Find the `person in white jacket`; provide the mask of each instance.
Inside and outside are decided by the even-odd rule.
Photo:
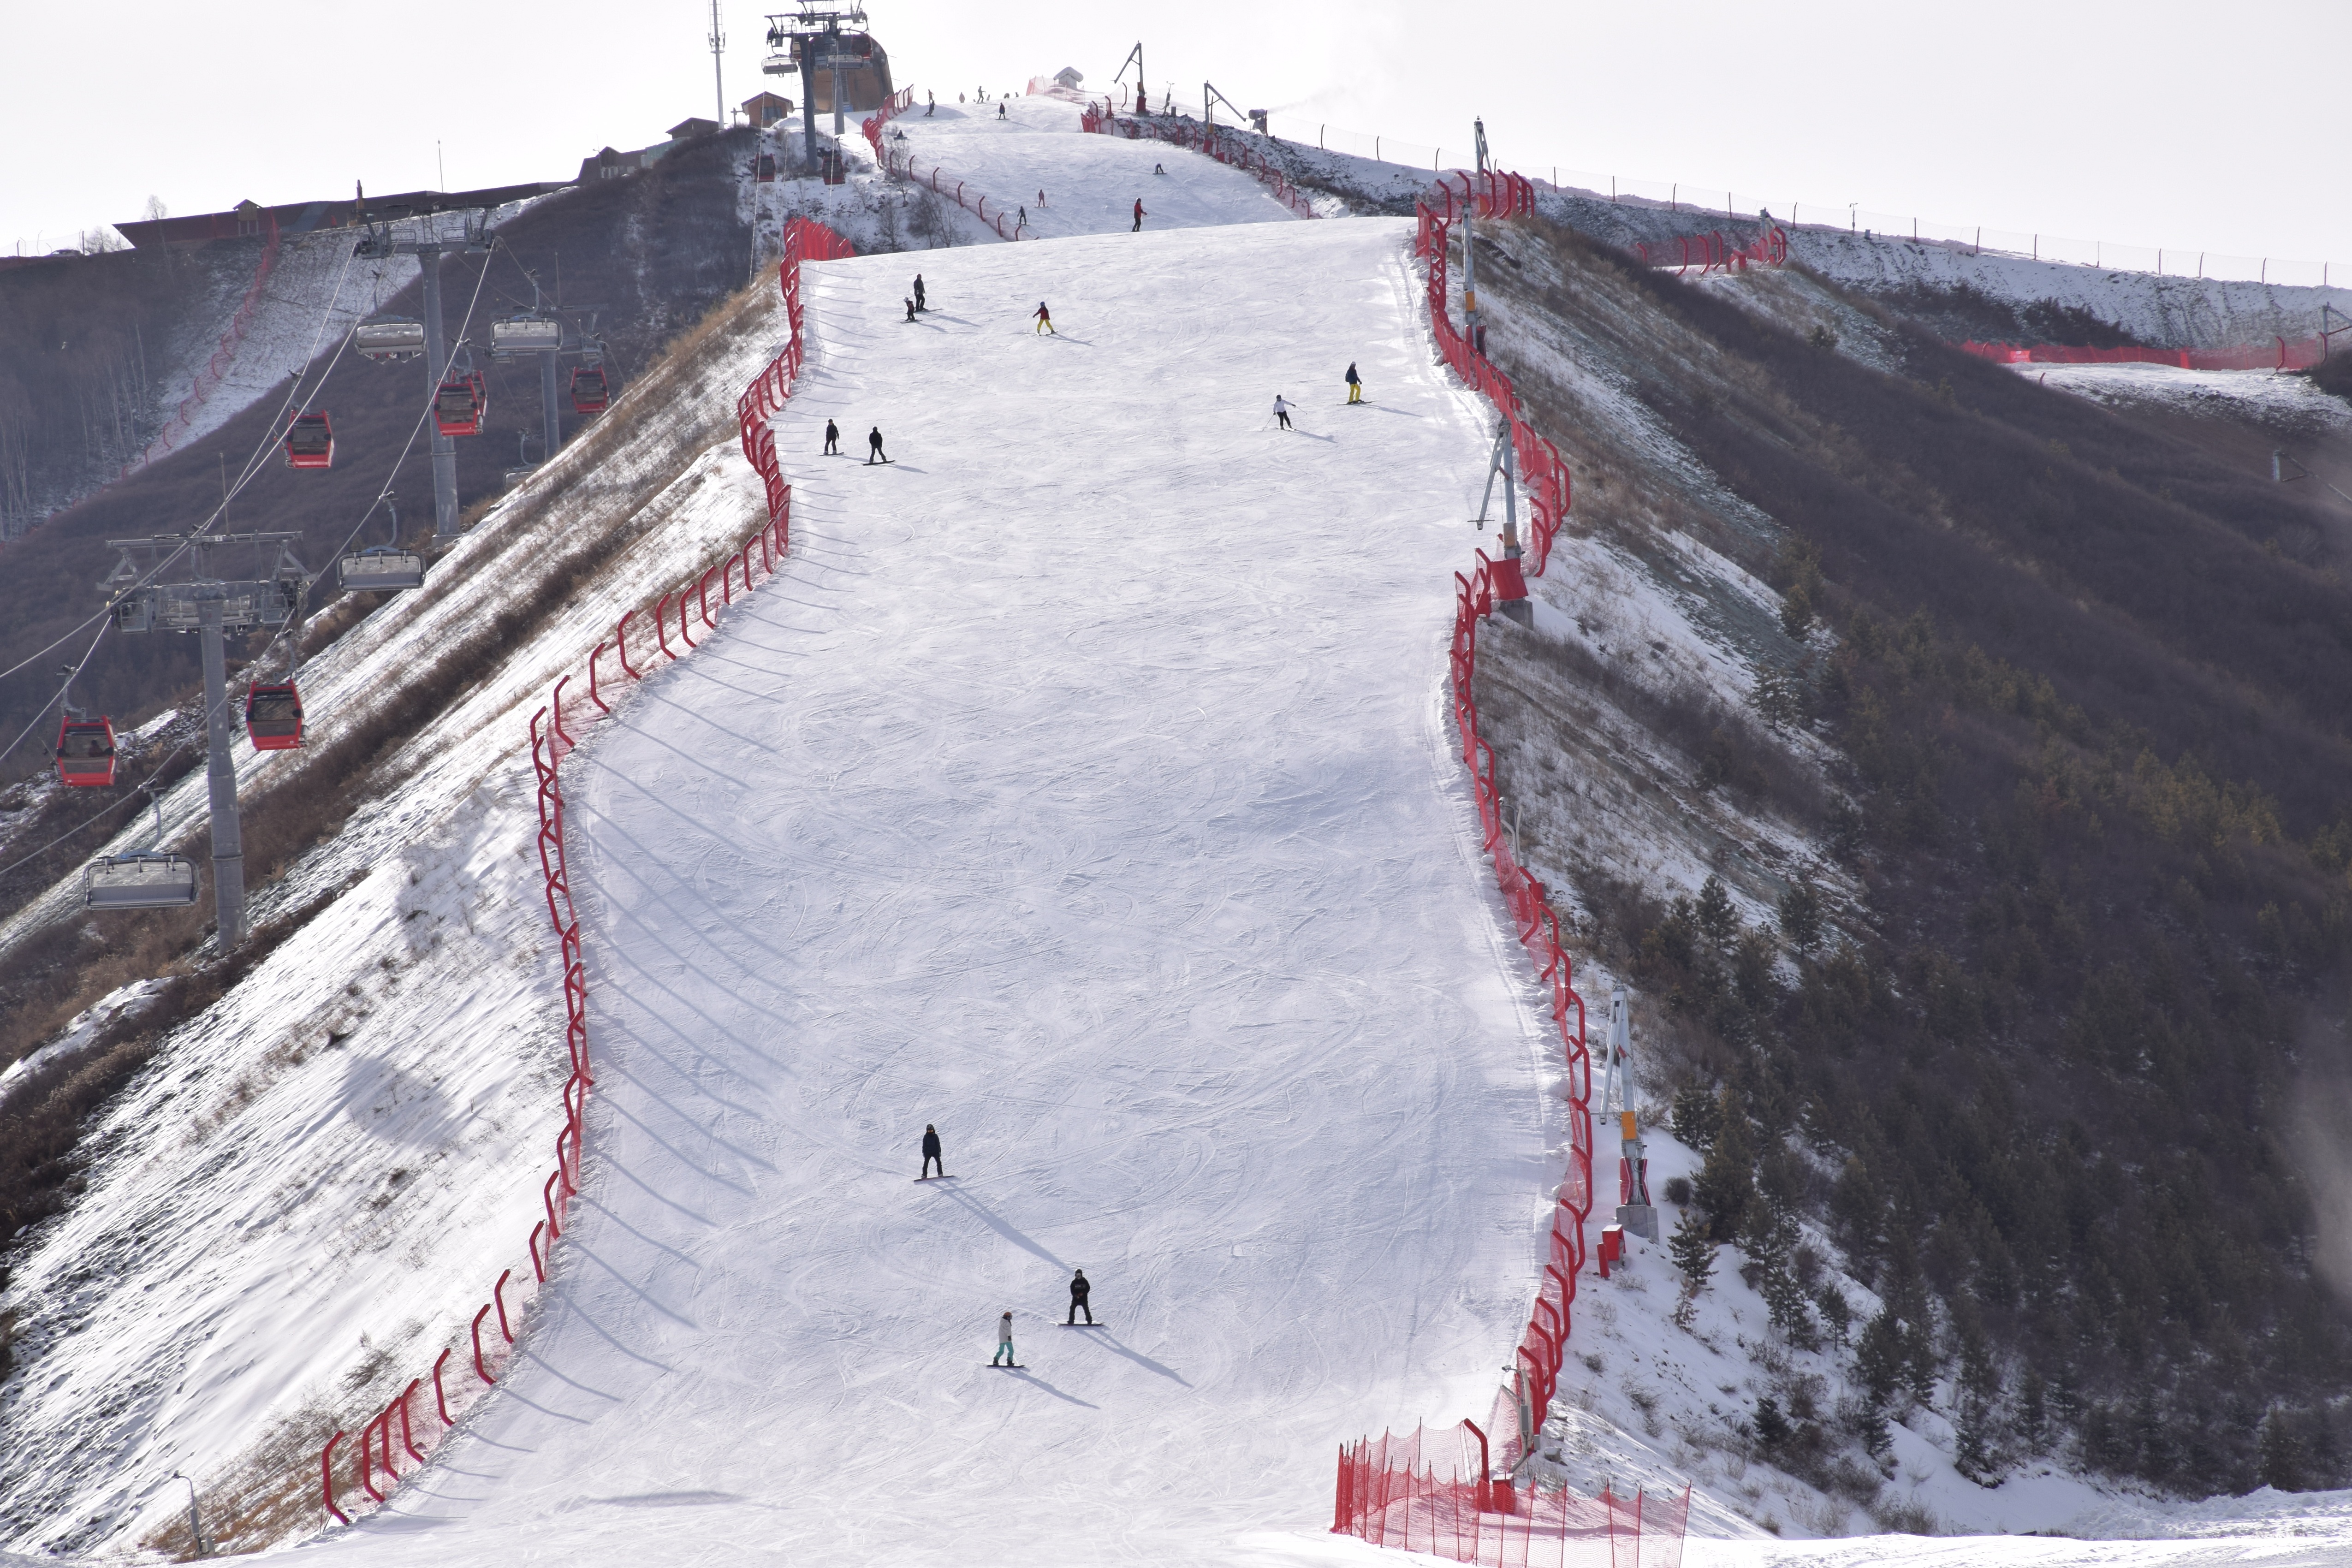
[[[1293,428],[1289,416],[1290,406],[1281,395],[1277,395],[1274,404],[1274,412],[1281,428],[1286,430]]]
[[[996,1355],[990,1364],[1017,1367],[1012,1333],[1013,1313],[1007,1310],[1000,1319],[1000,1334]]]

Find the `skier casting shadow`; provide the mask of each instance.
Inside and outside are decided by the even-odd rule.
[[[1343,377],[1349,388],[1348,404],[1352,405],[1360,405],[1362,397],[1362,385],[1356,363],[1350,362]]]
[[[928,308],[925,285],[922,276],[918,272],[913,280],[913,296],[916,311],[920,312],[928,312]]]
[[[1069,1285],[1070,1300],[1069,1316],[1066,1321],[1066,1326],[1076,1326],[1076,1315],[1082,1311],[1086,1314],[1087,1327],[1095,1324],[1088,1300],[1091,1287],[1081,1269],[1076,1269]]]
[[[868,437],[869,456],[865,466],[872,466],[877,462],[887,464],[892,461],[884,451],[883,437],[877,424],[872,429]]]
[[[1058,331],[1054,326],[1046,302],[1041,301],[1036,310],[1033,313],[1036,325],[1034,331],[1038,333],[1048,333],[1058,336]]]
[[[841,455],[838,449],[839,433],[836,424],[829,417],[825,425],[824,455]]]
[[[937,1164],[939,1176],[945,1178],[941,1142],[934,1125],[927,1124],[921,1142],[921,1151],[923,1158],[923,1174],[919,1175],[918,1181],[928,1179],[933,1165]]]
[[[1278,394],[1274,404],[1273,411],[1280,429],[1286,430],[1294,429],[1289,416],[1289,404]]]

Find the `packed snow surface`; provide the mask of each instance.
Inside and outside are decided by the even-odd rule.
[[[1523,1312],[1538,1224],[1560,1165],[1541,1091],[1553,1050],[1485,879],[1441,707],[1450,598],[1484,440],[1476,407],[1428,361],[1407,267],[1408,224],[1386,221],[1101,237],[923,256],[933,312],[898,321],[907,257],[812,268],[814,364],[778,425],[796,485],[794,558],[688,660],[667,671],[570,762],[575,887],[585,900],[599,1075],[586,1196],[505,1396],[345,1549],[382,1562],[489,1562],[528,1533],[540,1549],[718,1562],[743,1550],[912,1563],[1068,1561],[1107,1551],[1169,1562],[1229,1561],[1243,1533],[1322,1527],[1338,1441],[1404,1417],[1483,1412]],[[1071,1270],[1084,1267],[1102,1328],[1061,1327]],[[939,1124],[953,1181],[914,1182],[924,1123]],[[1023,1370],[990,1369],[999,1312],[1011,1308]],[[1267,413],[1276,392],[1312,398],[1289,433]],[[1377,401],[1341,407],[1350,359]],[[1039,336],[1025,318],[1044,294],[1063,335]],[[828,416],[858,452],[818,458]],[[860,460],[877,423],[894,464]]]

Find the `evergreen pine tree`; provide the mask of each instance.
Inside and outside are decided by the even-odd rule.
[[[1719,946],[1728,942],[1740,924],[1738,913],[1719,877],[1710,875],[1703,886],[1696,901],[1696,918],[1701,930]]]
[[[1863,1330],[1856,1349],[1856,1369],[1874,1405],[1883,1405],[1903,1385],[1906,1358],[1903,1331],[1891,1309],[1885,1309],[1874,1317]]]
[[[2304,1452],[2302,1444],[2283,1410],[2273,1406],[2266,1415],[2260,1429],[2258,1443],[2259,1473],[2262,1483],[2281,1491],[2297,1491],[2304,1488]]]
[[[1675,1265],[1684,1277],[1685,1297],[1695,1297],[1709,1279],[1715,1263],[1716,1245],[1706,1222],[1696,1210],[1685,1210],[1669,1239],[1669,1252]]]
[[[1753,1196],[1754,1143],[1745,1110],[1738,1092],[1727,1085],[1718,1100],[1720,1125],[1695,1184],[1695,1202],[1707,1215],[1711,1236],[1717,1241],[1730,1241],[1738,1235]]]

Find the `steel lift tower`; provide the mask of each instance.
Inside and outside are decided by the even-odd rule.
[[[869,57],[851,46],[846,32],[864,36],[868,21],[861,3],[832,4],[825,0],[801,0],[796,16],[769,15],[767,42],[772,52],[789,49],[802,74],[803,109],[806,164],[814,170],[818,163],[814,103],[818,70],[828,71],[835,139],[845,132],[844,69],[866,65]],[[780,75],[790,68],[772,54],[762,71]]]
[[[107,541],[120,553],[115,568],[99,586],[111,596],[110,609],[116,629],[128,633],[174,632],[198,635],[205,687],[213,873],[218,943],[225,952],[241,942],[247,932],[241,830],[232,744],[238,727],[237,710],[227,696],[226,637],[265,628],[282,628],[299,619],[310,574],[290,552],[298,533],[172,535]],[[240,545],[276,548],[268,574],[256,578],[226,581],[208,571],[215,552]],[[133,557],[168,560],[184,547],[191,563],[191,578],[176,583],[147,583]]]
[[[396,237],[394,225],[404,216],[427,217],[431,215],[399,213],[362,221],[363,228],[353,254],[361,258],[412,254],[420,260],[429,400],[446,377],[451,361],[445,332],[439,264],[444,254],[454,249],[462,254],[487,255],[498,242],[488,231],[489,210],[478,209],[465,212],[462,242],[454,246],[437,237],[430,225],[419,229],[424,237],[404,240]],[[457,535],[459,512],[455,438],[436,429],[430,442],[435,483],[436,535],[446,540]]]

